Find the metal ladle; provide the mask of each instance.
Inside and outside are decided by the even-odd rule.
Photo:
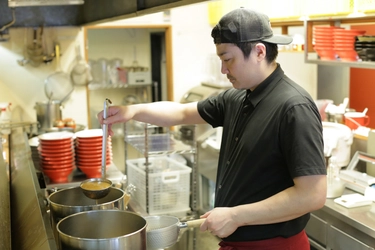
[[[104,197],[109,193],[112,182],[106,178],[106,155],[107,147],[108,131],[107,124],[103,124],[102,127],[103,131],[102,144],[102,159],[101,178],[93,178],[83,181],[80,185],[83,192],[88,198],[95,199],[100,199]],[[105,119],[107,118],[108,108],[108,104],[113,104],[107,97],[104,102],[103,117]]]

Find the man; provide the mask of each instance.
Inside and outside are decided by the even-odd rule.
[[[304,229],[309,218],[309,212],[319,209],[324,205],[326,196],[326,169],[323,150],[322,125],[318,109],[309,94],[285,75],[276,59],[278,52],[277,44],[287,44],[292,41],[290,37],[273,35],[268,16],[261,13],[242,8],[227,13],[212,30],[212,34],[218,55],[222,63],[221,72],[226,75],[234,88],[223,92],[217,96],[199,102],[183,104],[171,102],[159,102],[118,107],[110,107],[107,120],[103,122],[102,111],[98,116],[100,123],[112,124],[118,122],[126,122],[132,119],[161,126],[209,123],[214,127],[223,126],[223,132],[216,183],[215,208],[200,217],[207,218],[201,226],[201,230],[207,230],[221,238],[220,249],[303,250],[311,249]]]

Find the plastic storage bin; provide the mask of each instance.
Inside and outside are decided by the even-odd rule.
[[[148,186],[149,210],[147,211],[146,202],[146,187],[145,158],[127,160],[127,174],[128,182],[136,186],[136,190],[134,193],[134,198],[145,211],[150,215],[162,215],[167,214],[176,216],[182,212],[190,211],[190,207],[189,203],[190,197],[190,178],[191,168],[169,157],[150,157],[149,160]]]

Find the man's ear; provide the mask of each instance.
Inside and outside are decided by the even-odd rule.
[[[259,60],[263,60],[266,56],[266,49],[265,45],[261,43],[257,43],[254,48],[256,53],[257,59]]]

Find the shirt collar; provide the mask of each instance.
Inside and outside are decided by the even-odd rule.
[[[246,92],[246,97],[244,98],[248,99],[254,107],[266,96],[267,96],[269,92],[273,89],[278,81],[284,76],[284,72],[281,68],[280,64],[277,63],[277,66],[275,70],[262,82],[252,91],[248,89]]]

